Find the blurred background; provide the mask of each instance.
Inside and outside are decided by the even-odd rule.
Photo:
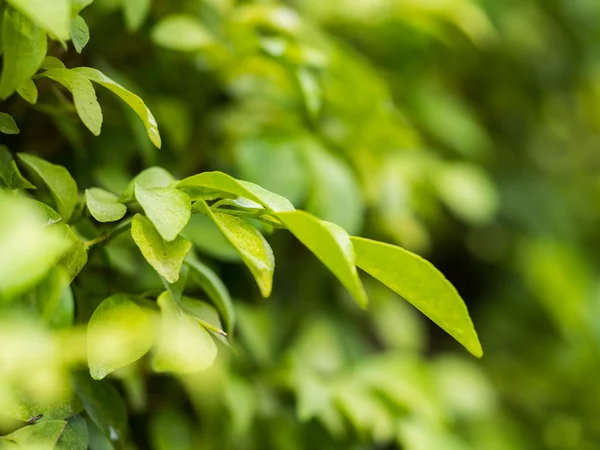
[[[140,95],[157,117],[164,148],[154,149],[138,119],[109,93],[97,92],[105,112],[102,135],[93,138],[48,82],[40,81],[40,101],[34,108],[13,97],[7,108],[21,126],[20,136],[2,138],[10,148],[31,152],[70,168],[80,187],[99,186],[119,194],[139,170],[158,164],[180,178],[206,170],[220,170],[261,185],[290,199],[296,206],[344,227],[349,232],[400,245],[430,259],[453,283],[467,303],[484,349],[484,359],[475,359],[398,296],[364,276],[372,303],[365,313],[356,307],[331,274],[301,245],[282,232],[269,236],[277,261],[273,298],[263,300],[237,255],[208,219],[195,215],[184,233],[225,282],[235,299],[239,325],[232,338],[237,354],[222,348],[216,366],[198,375],[172,378],[146,374],[139,366],[114,383],[129,402],[131,449],[346,449],[471,450],[600,449],[600,285],[598,275],[600,240],[600,3],[596,0],[97,0],[82,12],[92,36],[82,55],[56,45],[52,52],[69,66],[94,66]],[[101,258],[94,258],[72,285],[82,321],[104,297],[117,291],[141,292],[161,285],[126,235]],[[109,287],[105,282],[110,266],[119,269]]]

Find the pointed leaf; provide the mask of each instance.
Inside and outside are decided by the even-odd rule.
[[[235,323],[235,310],[229,292],[224,284],[214,271],[204,264],[194,258],[191,257],[186,260],[186,264],[190,267],[195,278],[212,302],[218,309],[225,323],[227,333],[231,336]]]
[[[452,336],[470,352],[477,357],[481,357],[483,353],[476,333],[464,302],[450,282],[430,263],[417,255],[399,247],[363,238],[353,237],[352,241],[356,254],[358,266],[396,292],[412,304]]]
[[[138,213],[133,219],[131,232],[135,242],[140,249],[144,257],[153,268],[170,283],[174,283],[178,280],[181,266],[186,255],[191,248],[191,243],[181,236],[170,242],[165,241],[160,235],[156,229],[148,219]]]
[[[31,104],[36,104],[38,97],[38,91],[36,86],[33,80],[29,78],[17,89],[17,93],[25,100]]]
[[[0,133],[9,134],[19,134],[20,131],[13,118],[8,114],[0,112]]]
[[[64,167],[50,163],[42,159],[29,154],[19,153],[17,157],[26,165],[27,169],[39,176],[48,187],[56,204],[59,213],[65,221],[69,220],[73,212],[78,201],[78,197],[77,186],[70,174]]]
[[[242,218],[217,212],[213,212],[203,200],[199,200],[195,205],[199,205],[199,210],[210,217],[240,254],[244,262],[250,270],[256,281],[263,297],[267,297],[271,294],[273,276],[275,261],[271,247],[261,233],[253,226],[248,222]]]
[[[4,187],[12,190],[17,189],[37,189],[29,181],[22,176],[15,162],[11,153],[7,147],[0,145],[0,187]]]
[[[137,31],[142,26],[150,11],[151,5],[151,0],[127,0],[122,3],[127,29],[132,32]]]
[[[12,8],[5,8],[2,24],[2,32],[4,51],[2,76],[0,80],[0,98],[5,99],[11,95],[36,73],[43,61],[46,53],[47,47],[46,33],[35,25],[27,18]]]
[[[85,411],[96,425],[112,443],[116,443],[120,449],[127,433],[127,410],[124,402],[118,391],[108,382],[104,380],[98,381],[93,381],[87,373],[78,373],[76,379],[76,390],[83,403]]]
[[[123,204],[119,202],[117,196],[109,192],[99,188],[90,188],[85,191],[86,200],[86,204],[92,216],[99,222],[113,222],[121,219],[127,213],[127,207]]]
[[[67,423],[63,431],[56,444],[55,450],[87,450],[89,441],[87,425],[84,419],[80,415],[75,415],[67,420]]]
[[[348,290],[361,307],[366,307],[368,300],[355,266],[355,256],[350,238],[342,228],[334,224],[320,220],[304,211],[294,211],[292,212],[278,213],[277,216],[296,237],[329,268]]]
[[[88,43],[90,38],[90,34],[88,26],[84,19],[78,15],[71,20],[70,31],[70,36],[74,46],[77,53],[81,53],[83,49]]]
[[[99,84],[110,90],[118,96],[131,107],[134,112],[142,119],[148,135],[152,143],[159,148],[161,147],[161,140],[160,135],[156,121],[154,117],[141,98],[126,89],[96,69],[85,67],[80,67],[73,70],[88,78],[89,80]]]
[[[168,291],[173,299],[178,305],[181,298],[187,282],[189,271],[189,267],[184,264],[181,268],[178,280],[174,283],[169,283],[164,277],[160,277],[165,287]]]
[[[76,110],[80,118],[86,127],[97,137],[100,133],[103,120],[102,111],[97,99],[95,90],[92,84],[86,77],[75,70],[60,68],[53,68],[44,72],[40,75],[51,79],[59,83],[72,93]]]
[[[162,188],[146,189],[139,185],[135,186],[135,195],[137,200],[150,220],[164,239],[170,242],[177,238],[180,231],[185,227],[191,216],[191,202],[188,196],[183,192],[175,188],[168,187]]]
[[[53,36],[60,40],[64,40],[68,39],[69,33],[69,26],[71,7],[69,0],[7,0],[8,3]]]
[[[207,369],[213,364],[217,353],[216,345],[209,334],[200,324],[197,319],[183,311],[173,300],[168,292],[164,292],[159,297],[157,302],[161,310],[161,328],[159,342],[152,363],[153,369],[158,372],[192,373]]]
[[[21,428],[9,435],[4,439],[15,442],[20,448],[35,450],[53,450],[58,440],[66,426],[67,422],[63,420],[51,420],[45,421]]]
[[[105,299],[94,312],[88,324],[87,333],[88,361],[92,378],[99,380],[116,370],[138,360],[150,350],[153,340],[153,329],[151,319],[148,313],[125,295],[118,294]]]
[[[189,177],[179,182],[177,186],[184,189],[189,188],[199,188],[220,191],[249,199],[275,212],[295,211],[295,207],[285,198],[266,190],[255,184],[236,179],[222,172],[205,172],[203,173]]]

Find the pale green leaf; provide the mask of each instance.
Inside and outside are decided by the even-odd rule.
[[[37,27],[28,19],[12,8],[6,8],[3,18],[2,29],[4,51],[2,76],[0,80],[0,98],[5,99],[11,95],[36,73],[43,61],[47,51],[47,41],[45,32]]]
[[[137,175],[129,184],[121,195],[120,200],[125,203],[129,203],[135,201],[135,185],[137,184],[146,189],[161,188],[170,186],[176,182],[175,178],[167,171],[160,167],[151,167],[144,170]]]
[[[80,415],[76,415],[67,419],[67,424],[58,440],[54,450],[87,450],[89,441],[87,425],[84,419]]]
[[[59,229],[52,227],[47,227],[47,222],[35,208],[25,200],[10,195],[4,191],[0,191],[0,217],[12,219],[0,221],[0,298],[17,294],[24,291],[41,280],[56,263],[59,258],[69,247],[69,243]]]
[[[240,255],[210,218],[201,214],[193,214],[188,223],[182,232],[181,235],[193,243],[195,248],[212,257],[221,260],[229,262],[237,262],[241,261]]]
[[[214,221],[221,231],[241,255],[242,259],[253,275],[257,283],[263,297],[267,297],[271,294],[273,274],[275,265],[273,253],[271,247],[261,233],[252,225],[242,218],[222,213],[213,212],[203,200],[199,200],[195,205],[200,205],[199,210],[210,217]]]
[[[17,89],[17,93],[26,101],[31,104],[36,104],[38,97],[38,91],[36,86],[33,80],[29,78]]]
[[[93,3],[93,0],[71,0],[72,12],[73,16],[78,14],[85,8]]]
[[[174,300],[178,305],[182,296],[187,283],[188,276],[189,272],[189,267],[185,264],[181,267],[178,280],[174,283],[169,283],[164,277],[160,277],[163,284],[170,294]]]
[[[171,15],[161,20],[154,28],[152,32],[152,40],[158,45],[173,50],[187,52],[193,52],[200,51],[215,41],[206,29],[195,17],[186,15]]]
[[[66,67],[64,63],[59,59],[55,57],[51,56],[46,56],[44,59],[40,68],[40,70],[48,70],[52,69],[59,68],[65,69]]]
[[[103,120],[102,111],[97,99],[95,89],[87,77],[74,70],[59,68],[53,68],[44,72],[40,75],[51,79],[58,82],[71,92],[77,113],[86,127],[96,136],[100,135]]]
[[[7,0],[7,3],[11,5],[54,37],[64,41],[69,38],[69,25],[71,14],[71,6],[69,0]]]
[[[124,402],[118,391],[108,382],[104,380],[95,381],[91,379],[87,373],[79,373],[76,377],[76,390],[84,406],[86,412],[95,424],[109,440],[119,448],[123,445],[127,432],[127,410]]]
[[[127,29],[132,32],[139,29],[147,18],[151,7],[151,0],[124,0],[122,4]]]
[[[257,185],[252,183],[236,179],[222,172],[205,172],[200,174],[189,177],[179,182],[177,186],[184,189],[191,188],[196,189],[200,188],[210,191],[218,191],[246,198],[262,205],[272,211],[276,212],[295,211],[294,207],[288,200]]]
[[[353,237],[352,242],[356,255],[358,267],[383,283],[411,303],[464,346],[469,352],[478,357],[482,356],[482,349],[465,305],[460,296],[452,285],[431,263],[412,253],[399,247],[362,238]]]
[[[70,242],[70,247],[62,256],[58,261],[58,265],[63,268],[67,275],[70,283],[78,275],[87,263],[88,259],[87,249],[85,244],[76,232],[69,225],[59,224],[56,227],[63,230],[65,238]]]
[[[139,185],[135,186],[135,195],[137,200],[142,207],[147,216],[154,225],[162,237],[167,241],[172,241],[178,237],[179,233],[185,226],[191,216],[191,202],[188,196],[183,192],[173,187],[146,189]]]
[[[105,87],[121,98],[140,118],[143,122],[147,133],[152,143],[159,148],[161,147],[161,139],[156,120],[141,98],[126,89],[96,69],[85,67],[78,67],[73,70],[88,78],[88,79]]]
[[[64,167],[50,163],[42,159],[35,156],[19,152],[18,156],[21,161],[26,165],[27,169],[36,174],[48,187],[56,204],[59,213],[65,221],[69,220],[73,212],[78,201],[77,185],[69,173]]]
[[[364,208],[361,189],[349,165],[343,159],[328,152],[323,148],[315,143],[307,142],[304,153],[312,183],[312,189],[305,205],[307,211],[324,220],[335,223],[343,228],[349,233],[358,233],[362,227]]]
[[[348,290],[361,307],[366,307],[368,300],[355,266],[355,256],[350,238],[342,228],[332,223],[322,221],[304,211],[295,211],[291,212],[279,213],[276,215],[296,237],[328,267]]]
[[[62,328],[67,327],[73,324],[75,304],[69,281],[69,277],[61,268],[55,267],[42,283],[36,287],[36,292],[37,306],[42,319],[51,326],[57,328]]]
[[[15,389],[13,401],[8,405],[3,402],[3,407],[2,414],[22,421],[26,421],[41,414],[42,414],[45,420],[51,420],[62,419],[78,413],[83,410],[83,406],[73,390],[68,388],[59,390],[52,399],[43,399],[38,396],[27,393],[18,393]]]
[[[139,359],[149,351],[153,342],[153,329],[150,314],[125,295],[119,294],[105,299],[94,312],[88,324],[87,333],[88,362],[92,378],[99,380],[116,370],[129,364]]]
[[[210,335],[200,324],[197,319],[182,310],[174,301],[168,292],[164,292],[159,297],[157,302],[161,310],[161,325],[160,336],[152,364],[153,369],[158,372],[191,373],[206,369],[212,365],[216,357],[217,351],[216,345]]]
[[[90,37],[89,27],[85,21],[81,16],[77,15],[71,20],[70,31],[70,36],[77,53],[81,53],[83,49],[89,41]]]
[[[65,429],[67,422],[63,420],[51,420],[45,421],[21,428],[4,438],[15,443],[20,448],[28,450],[53,450],[59,438]]]
[[[224,320],[227,333],[231,334],[234,328],[236,319],[234,306],[226,286],[212,269],[194,258],[191,257],[186,260],[186,264],[190,267],[192,274],[212,302],[218,309]]]
[[[4,187],[12,190],[17,189],[35,189],[35,186],[22,176],[15,162],[11,153],[6,146],[0,145],[0,187]]]
[[[85,191],[86,203],[88,209],[93,217],[100,222],[113,222],[122,218],[127,213],[127,207],[123,204],[119,202],[117,196],[109,192],[99,188],[90,188]]]
[[[9,134],[19,134],[20,131],[13,118],[8,114],[0,112],[0,133]]]
[[[32,199],[27,199],[28,203],[34,208],[35,208],[40,216],[43,217],[45,225],[48,225],[62,221],[61,216],[53,209],[49,206],[42,202]]]
[[[317,119],[323,104],[321,88],[315,75],[306,68],[299,68],[297,72],[298,83],[304,99],[306,109],[309,116],[313,120]]]
[[[133,219],[131,232],[134,240],[144,257],[153,268],[170,283],[174,283],[178,280],[181,267],[184,258],[191,248],[191,243],[179,235],[175,240],[168,242],[163,239],[156,229],[148,219],[138,213]]]

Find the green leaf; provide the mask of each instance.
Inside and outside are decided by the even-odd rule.
[[[67,40],[69,36],[69,25],[71,10],[70,0],[54,0],[50,1],[44,0],[7,0],[7,3],[11,5],[47,32],[60,40]]]
[[[30,79],[36,73],[43,61],[46,54],[47,46],[46,34],[25,17],[12,8],[6,8],[3,18],[2,29],[4,51],[2,76],[0,80],[0,99],[6,99]]]
[[[57,328],[64,328],[73,324],[74,318],[74,301],[69,282],[69,277],[64,271],[57,267],[53,269],[45,280],[41,284],[36,287],[36,292],[37,304],[41,317],[51,326]]]
[[[185,227],[191,216],[191,202],[188,196],[183,192],[175,188],[170,187],[162,188],[146,189],[139,185],[135,185],[135,195],[147,216],[154,225],[162,237],[167,241],[172,241],[178,237],[180,231]]]
[[[192,242],[195,248],[212,257],[221,260],[229,262],[237,262],[241,261],[240,255],[210,218],[201,214],[192,214],[190,220],[182,232],[181,235]]]
[[[168,292],[163,292],[159,297],[157,302],[161,310],[161,325],[160,336],[152,364],[153,370],[160,372],[191,373],[204,370],[211,366],[216,358],[217,348],[209,333],[201,326],[197,319],[183,311],[174,301]]]
[[[36,86],[33,80],[29,78],[17,89],[17,93],[26,101],[31,104],[36,104],[38,97],[38,91]]]
[[[178,304],[183,310],[198,319],[201,325],[217,339],[227,346],[231,348],[229,341],[227,340],[227,336],[223,331],[223,327],[218,313],[214,306],[204,301],[191,297],[183,296]]]
[[[180,15],[171,15],[161,20],[154,28],[152,32],[152,40],[158,45],[173,50],[187,52],[196,52],[215,42],[211,35],[201,23],[194,16]]]
[[[93,0],[71,0],[72,8],[72,14],[73,16],[78,14],[85,8],[93,3]]]
[[[127,431],[127,410],[124,402],[118,391],[108,382],[104,380],[96,381],[92,380],[86,373],[78,373],[76,379],[76,390],[83,403],[85,411],[96,425],[112,443],[117,443],[120,448],[124,442]]]
[[[94,312],[88,324],[87,335],[88,361],[92,378],[99,380],[116,370],[129,364],[139,359],[149,351],[153,342],[153,329],[150,314],[125,295],[119,294],[105,299]]]
[[[322,221],[303,211],[284,212],[276,215],[297,238],[328,267],[348,290],[361,307],[366,307],[368,300],[355,266],[355,256],[350,238],[342,228],[332,223]]]
[[[199,210],[210,217],[240,254],[244,262],[250,270],[256,281],[263,297],[267,297],[271,294],[273,274],[275,265],[273,253],[271,247],[261,233],[253,226],[248,222],[242,218],[222,213],[213,212],[203,200],[199,200],[195,205],[199,205]]]
[[[69,173],[64,167],[50,163],[42,159],[35,156],[19,152],[18,157],[26,166],[28,170],[40,177],[41,179],[48,187],[56,204],[59,213],[65,221],[69,220],[73,212],[78,201],[77,185]]]
[[[145,189],[149,189],[167,187],[176,182],[175,178],[167,171],[160,167],[151,167],[144,170],[137,175],[129,184],[125,190],[121,195],[120,200],[124,203],[129,203],[135,201],[135,184],[139,185]]]
[[[364,206],[360,187],[352,171],[346,162],[339,157],[328,152],[316,143],[308,142],[304,152],[312,183],[311,193],[305,205],[307,211],[324,220],[336,223],[350,233],[358,233],[363,223]]]
[[[89,441],[88,431],[86,422],[81,416],[75,415],[67,420],[67,424],[58,440],[54,450],[87,450]]]
[[[88,418],[87,417],[86,421],[89,437],[89,450],[115,450],[115,448],[111,442],[103,433],[97,426],[93,421]]]
[[[178,409],[172,408],[167,409],[163,409],[151,416],[149,428],[153,450],[190,450],[194,449],[193,442],[194,424],[190,419],[189,415]]]
[[[77,15],[71,20],[70,31],[70,36],[74,46],[77,53],[81,53],[83,49],[89,41],[90,37],[89,27],[85,21],[81,16]]]
[[[236,179],[222,172],[206,172],[189,177],[179,182],[177,186],[184,189],[189,188],[200,188],[208,190],[214,190],[223,192],[246,198],[264,206],[274,212],[295,211],[294,207],[288,200],[257,185],[252,183]]]
[[[59,224],[54,226],[63,230],[65,238],[70,242],[70,247],[63,255],[58,262],[58,265],[64,269],[69,279],[69,284],[80,273],[87,263],[88,259],[87,249],[85,244],[75,231],[69,225]]]
[[[141,98],[126,89],[96,69],[85,67],[79,67],[72,70],[88,78],[89,80],[99,84],[110,90],[122,99],[140,118],[143,122],[150,140],[157,148],[161,148],[161,139],[156,120]]]
[[[60,230],[54,227],[47,227],[47,222],[33,206],[27,201],[0,191],[0,217],[12,219],[0,221],[0,272],[0,298],[6,296],[10,297],[24,291],[41,280],[56,263],[58,259],[68,248],[69,244]]]
[[[123,204],[119,202],[117,196],[109,192],[99,188],[91,188],[85,190],[86,204],[92,216],[99,222],[113,222],[121,219],[127,213],[127,207]]]
[[[40,70],[48,70],[52,69],[59,68],[65,69],[66,67],[64,63],[59,59],[55,57],[51,56],[46,56],[44,59],[40,68]]]
[[[78,413],[83,410],[83,406],[73,390],[66,388],[57,393],[50,399],[41,399],[38,395],[34,395],[26,393],[22,394],[17,392],[13,392],[15,398],[8,408],[4,402],[3,407],[2,414],[22,421],[26,421],[41,414],[43,415],[44,420],[51,420],[62,419]]]
[[[103,120],[102,111],[97,99],[95,90],[88,78],[77,71],[64,68],[53,68],[44,72],[40,75],[51,79],[59,83],[72,93],[76,110],[80,118],[86,127],[96,136],[100,135]]]
[[[170,283],[165,279],[161,276],[163,284],[178,305],[186,286],[189,272],[189,267],[184,264],[181,268],[178,280],[174,283]]]
[[[44,203],[36,200],[31,199],[27,199],[28,203],[34,208],[35,208],[40,216],[43,217],[45,225],[48,225],[62,221],[61,216],[53,209]]]
[[[165,241],[160,235],[156,229],[148,219],[138,213],[133,219],[131,232],[134,240],[144,257],[153,268],[170,283],[174,283],[178,280],[181,267],[184,258],[191,248],[191,243],[181,236],[170,242]]]
[[[138,30],[147,18],[151,7],[151,0],[125,0],[122,4],[127,29],[131,32]]]
[[[483,355],[482,349],[465,304],[453,286],[431,263],[412,253],[399,247],[362,238],[352,237],[352,241],[356,254],[358,266],[363,270],[386,285],[411,303],[464,346],[470,352],[479,358]]]
[[[19,134],[20,131],[13,118],[8,114],[0,112],[0,133],[9,134]]]
[[[12,190],[19,189],[37,189],[29,181],[22,176],[11,153],[6,146],[0,145],[0,187],[4,187]]]
[[[225,323],[227,333],[231,335],[234,328],[236,319],[234,306],[226,286],[213,270],[193,257],[188,257],[186,263],[190,268],[195,278],[212,302],[218,309]]]
[[[67,422],[63,420],[50,420],[23,427],[9,435],[5,437],[5,439],[16,443],[20,448],[30,450],[53,450],[59,438],[65,429]]]

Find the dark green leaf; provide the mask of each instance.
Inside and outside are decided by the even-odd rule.
[[[412,304],[452,336],[473,354],[478,357],[482,356],[482,349],[465,305],[463,301],[453,286],[432,264],[418,256],[399,247],[353,236],[352,241],[356,254],[358,266],[396,292]]]
[[[58,441],[54,450],[87,450],[89,441],[88,431],[85,419],[78,415],[75,415],[67,420],[67,424],[62,433]]]
[[[15,162],[11,153],[7,147],[0,145],[0,187],[4,187],[12,190],[17,189],[35,189],[35,186],[22,176]]]

